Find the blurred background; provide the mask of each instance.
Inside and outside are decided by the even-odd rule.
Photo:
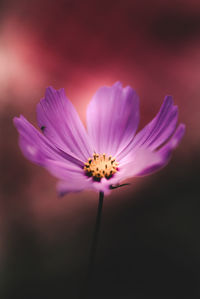
[[[122,1],[62,0],[53,1],[41,0],[0,0],[0,200],[0,299],[13,299],[80,298],[87,270],[89,251],[93,234],[98,201],[98,193],[86,191],[78,194],[72,194],[58,199],[55,188],[56,180],[43,169],[32,164],[23,157],[18,146],[18,136],[12,122],[14,116],[22,114],[36,125],[35,106],[43,96],[46,87],[50,85],[56,88],[64,87],[67,95],[75,106],[84,122],[87,105],[95,91],[102,85],[110,85],[119,80],[125,85],[131,85],[140,96],[141,128],[155,116],[166,94],[171,94],[179,108],[179,120],[187,125],[186,134],[181,144],[174,154],[170,164],[161,171],[149,177],[132,179],[128,181],[131,185],[114,190],[104,201],[103,214],[94,274],[90,286],[88,298],[138,299],[143,298],[200,298],[200,204],[199,200],[200,140],[200,2],[193,0],[126,0]]]

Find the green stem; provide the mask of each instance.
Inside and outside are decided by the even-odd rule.
[[[105,193],[101,192],[99,194],[99,201],[97,215],[96,220],[95,229],[92,241],[90,256],[89,265],[89,277],[91,277],[93,273],[94,269],[95,259],[97,247],[98,242],[98,238],[100,227],[101,221],[101,217],[103,205],[104,194]]]
[[[101,192],[99,194],[99,201],[97,213],[96,220],[95,228],[92,241],[90,254],[89,258],[88,273],[86,281],[84,284],[83,291],[81,295],[81,299],[85,299],[88,298],[89,292],[90,287],[93,274],[94,271],[95,259],[97,248],[99,231],[100,229],[101,217],[103,205],[104,194],[105,193]]]

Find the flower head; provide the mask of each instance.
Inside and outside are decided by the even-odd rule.
[[[44,97],[37,106],[37,120],[41,133],[34,127],[22,116],[14,118],[14,123],[19,133],[19,141],[20,147],[25,157],[33,162],[42,166],[59,179],[58,190],[60,194],[79,191],[86,189],[92,189],[108,193],[112,186],[119,184],[124,179],[135,176],[147,175],[157,170],[166,165],[170,158],[173,150],[178,145],[184,134],[185,127],[182,123],[177,126],[178,110],[177,106],[173,106],[173,101],[171,96],[166,96],[160,110],[153,120],[144,127],[140,132],[135,135],[138,126],[139,118],[139,99],[135,91],[130,86],[123,88],[121,83],[117,82],[111,87],[103,87],[98,90],[89,104],[87,111],[87,132],[85,129],[75,109],[72,104],[65,95],[64,89],[56,90],[51,87],[47,88]]]

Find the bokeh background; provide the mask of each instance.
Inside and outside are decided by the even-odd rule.
[[[57,88],[64,87],[67,95],[75,106],[84,122],[87,105],[97,88],[103,85],[110,85],[119,80],[125,85],[130,85],[135,88],[140,97],[141,120],[140,129],[153,118],[157,112],[166,94],[174,95],[175,102],[179,107],[179,119],[187,125],[186,134],[180,146],[175,152],[169,165],[160,172],[145,178],[135,178],[128,181],[131,185],[114,190],[105,200],[95,270],[90,286],[88,298],[138,299],[143,298],[200,298],[200,205],[199,201],[200,141],[200,2],[193,0],[117,0],[113,1],[49,0],[5,0],[0,3],[0,186],[0,299],[13,299],[80,298],[87,270],[89,251],[95,222],[98,200],[98,194],[86,191],[78,194],[72,194],[58,200],[55,187],[57,181],[43,169],[32,164],[23,157],[18,147],[18,136],[11,119],[16,115],[22,114],[36,125],[35,110],[37,102],[43,97],[46,87],[51,85]]]

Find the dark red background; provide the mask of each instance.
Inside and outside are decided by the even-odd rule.
[[[200,1],[189,0],[175,1],[79,1],[64,1],[19,0],[19,1],[0,1],[0,156],[1,160],[0,219],[0,289],[2,299],[30,298],[78,298],[87,268],[88,257],[91,239],[94,227],[98,198],[96,193],[87,191],[67,196],[59,200],[56,195],[55,186],[56,180],[44,170],[24,159],[17,145],[17,133],[12,123],[13,116],[22,114],[34,123],[36,103],[43,97],[46,86],[52,85],[56,88],[64,87],[68,96],[76,107],[84,123],[87,105],[97,88],[103,85],[110,85],[119,80],[125,85],[130,85],[135,88],[140,97],[141,119],[140,128],[152,118],[158,110],[166,94],[171,94],[179,107],[180,121],[185,123],[187,127],[186,134],[169,165],[160,172],[149,177],[129,180],[130,186],[115,190],[105,199],[95,272],[90,290],[92,298],[200,298],[200,251],[199,232],[200,226],[199,215],[200,209],[199,198],[200,102]]]

